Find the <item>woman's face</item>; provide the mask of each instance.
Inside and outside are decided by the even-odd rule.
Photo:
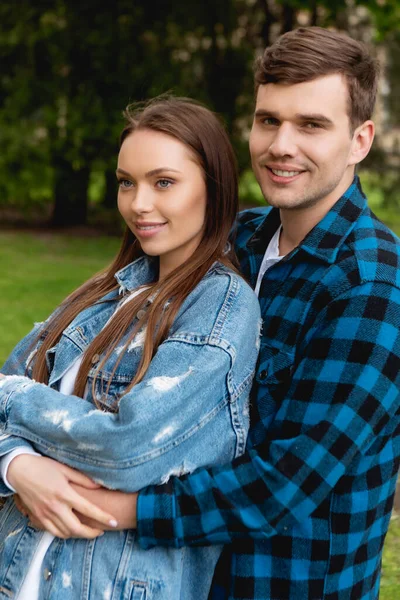
[[[182,142],[168,135],[148,129],[142,129],[129,134],[122,144],[118,159],[117,178],[119,182],[118,199],[118,208],[127,225],[138,240],[144,252],[149,256],[160,256],[160,277],[163,277],[187,260],[194,252],[202,238],[205,220],[206,206],[206,186],[202,169],[197,163],[188,149]]]

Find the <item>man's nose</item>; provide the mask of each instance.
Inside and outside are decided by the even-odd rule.
[[[296,155],[297,149],[296,135],[291,124],[287,123],[282,123],[277,130],[270,145],[269,150],[271,154],[277,157],[290,156],[292,157]]]

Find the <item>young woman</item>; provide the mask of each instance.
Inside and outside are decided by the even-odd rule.
[[[133,492],[149,484],[167,481],[171,474],[190,472],[202,465],[229,461],[244,451],[248,425],[248,396],[257,355],[259,328],[258,300],[233,267],[227,238],[237,210],[237,182],[234,154],[224,130],[212,112],[189,100],[172,98],[153,101],[141,110],[128,113],[128,123],[122,134],[117,173],[119,183],[118,206],[127,226],[121,249],[111,266],[72,293],[50,317],[20,342],[5,364],[0,381],[0,453],[3,457],[1,493],[9,496],[13,488],[33,514],[41,514],[47,533],[34,528],[9,499],[0,514],[0,599],[146,600],[206,600],[219,547],[140,550],[133,530],[101,532],[80,523],[76,512],[115,526],[112,516],[97,508],[77,493],[73,484],[95,489],[94,481],[107,488]],[[27,456],[34,448],[40,455]],[[69,537],[75,533],[88,539]]]

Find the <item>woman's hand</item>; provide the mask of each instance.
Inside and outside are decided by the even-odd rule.
[[[77,484],[83,488],[95,490],[101,487],[83,474],[50,458],[21,454],[12,460],[8,468],[7,477],[8,481],[18,494],[17,507],[23,507],[23,512],[28,515],[35,526],[40,526],[55,536],[62,538],[79,537],[91,539],[103,534],[104,527],[115,528],[118,524],[112,515],[106,512],[79,494],[74,488],[72,484]],[[81,522],[75,512],[80,513],[97,524],[96,528],[85,525]]]

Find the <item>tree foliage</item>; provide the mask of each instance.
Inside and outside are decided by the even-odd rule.
[[[102,4],[89,0],[72,3],[65,0],[7,1],[0,3],[0,205],[17,205],[25,209],[37,204],[52,205],[52,223],[59,225],[83,224],[87,218],[88,186],[92,172],[103,174],[104,204],[111,206],[114,201],[114,168],[120,130],[123,124],[121,113],[125,105],[169,91],[194,97],[206,103],[222,115],[232,136],[241,168],[249,166],[245,134],[253,101],[252,64],[255,55],[283,31],[293,28],[299,23],[345,26],[350,4],[344,0],[207,0],[201,3],[177,0],[144,2],[121,0]],[[383,37],[389,35],[395,21],[399,22],[399,10],[395,0],[376,0],[367,3]]]

